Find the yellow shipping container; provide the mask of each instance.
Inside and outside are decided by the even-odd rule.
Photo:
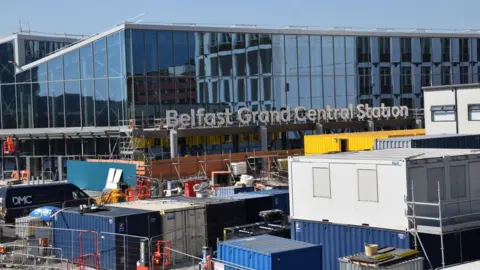
[[[354,151],[372,150],[374,145],[375,139],[389,138],[394,137],[417,136],[425,135],[425,129],[412,129],[410,130],[397,130],[385,131],[369,132],[347,133],[332,134],[308,135],[304,137],[305,155],[319,154]]]

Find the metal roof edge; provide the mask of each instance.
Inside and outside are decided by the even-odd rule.
[[[125,24],[120,24],[101,33],[93,35],[82,40],[67,47],[36,61],[18,68],[16,73],[19,73],[27,70],[37,66],[55,58],[66,54],[95,41],[105,37],[118,31],[125,29]]]
[[[434,86],[430,86],[422,87],[421,89],[425,91],[434,91],[449,90],[453,90],[454,88],[458,89],[462,89],[476,87],[480,87],[480,83],[471,83],[469,84],[454,84],[448,85]]]
[[[15,40],[17,38],[17,34],[13,34],[13,35],[6,36],[4,37],[0,37],[0,44]]]

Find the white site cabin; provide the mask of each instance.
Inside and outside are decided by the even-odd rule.
[[[480,225],[480,150],[456,149],[385,149],[380,150],[294,157],[289,157],[289,178],[291,218],[296,220],[325,221],[343,224],[360,225],[397,230],[408,230],[413,228],[413,219],[408,217],[414,214],[417,231],[436,234],[474,227]],[[440,213],[438,203],[438,186],[439,182],[441,191],[442,227],[438,220],[422,219],[417,217],[438,218]],[[412,181],[414,186],[414,201],[428,203],[433,205],[423,205],[415,204],[413,212],[412,201]]]

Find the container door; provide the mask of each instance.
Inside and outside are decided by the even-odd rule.
[[[173,211],[164,213],[163,218],[162,231],[163,235],[163,240],[167,240],[171,242],[171,247],[174,251],[172,251],[172,259],[178,260],[184,259],[184,256],[174,252],[176,250],[181,252],[186,253],[185,224],[185,215],[183,210],[178,211]]]
[[[202,252],[202,247],[206,245],[206,225],[205,218],[206,220],[205,212],[205,208],[196,208],[194,209],[190,209],[186,211],[187,247],[188,253],[197,256],[201,256]]]

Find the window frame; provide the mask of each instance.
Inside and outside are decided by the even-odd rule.
[[[312,185],[313,197],[316,198],[332,199],[332,194],[331,179],[330,168],[328,167],[313,167],[312,170]],[[326,170],[328,173],[328,195],[322,194],[316,194],[315,189],[315,183],[317,182],[315,176],[316,176],[315,171],[316,169],[321,170]],[[325,190],[322,192],[326,192],[326,188]]]
[[[372,168],[358,168],[357,171],[357,199],[359,202],[363,202],[378,203],[379,201],[379,197],[378,174],[377,170]],[[361,194],[360,189],[362,180],[360,176],[361,172],[361,171],[365,171],[374,172],[375,177],[374,181],[376,190],[375,191],[375,199],[365,198],[361,198]],[[368,187],[369,190],[372,187]]]
[[[431,121],[434,122],[456,122],[457,118],[457,109],[455,105],[434,105],[430,107],[431,115]],[[454,118],[453,120],[435,120],[435,116],[437,112],[445,114],[446,113],[448,113],[453,112]]]
[[[468,104],[467,107],[468,117],[468,121],[476,121],[480,121],[480,117],[479,118],[478,120],[476,119],[472,119],[472,111],[477,112],[478,112],[480,116],[480,104],[480,103],[476,103],[472,104]]]

